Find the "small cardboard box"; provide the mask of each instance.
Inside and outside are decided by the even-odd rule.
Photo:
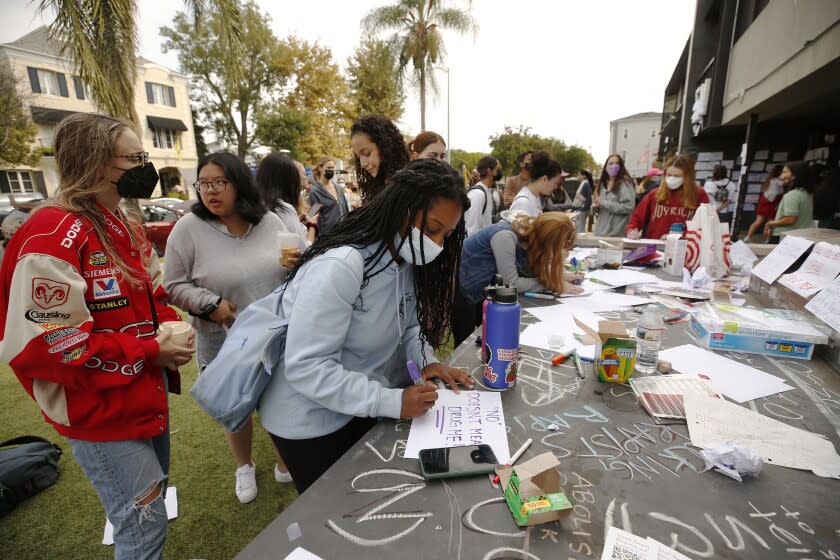
[[[625,383],[634,373],[637,348],[637,341],[628,335],[624,323],[617,321],[599,321],[597,333],[585,324],[575,319],[576,325],[595,338],[595,369],[600,380],[606,382]]]
[[[682,239],[680,234],[669,234],[666,238],[664,250],[663,270],[668,274],[674,276],[682,277],[687,249],[687,239]]]
[[[556,469],[559,463],[554,453],[546,452],[518,465],[498,470],[501,484],[505,491],[505,499],[518,526],[536,525],[559,519],[569,514],[572,510],[573,506],[562,490],[560,483],[560,475]]]

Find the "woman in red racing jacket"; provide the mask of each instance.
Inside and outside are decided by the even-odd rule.
[[[169,446],[167,386],[177,384],[177,368],[190,360],[194,349],[173,344],[166,328],[156,337],[158,323],[179,318],[175,310],[165,305],[167,295],[160,284],[160,266],[138,226],[130,224],[118,206],[123,197],[142,198],[150,196],[159,178],[131,125],[105,115],[77,113],[66,118],[56,128],[53,145],[61,183],[55,201],[34,212],[10,240],[0,271],[0,360],[8,362],[26,391],[40,406],[44,419],[69,441],[76,459],[94,486],[114,528],[115,558],[161,558],[168,522],[163,500],[169,464]]]

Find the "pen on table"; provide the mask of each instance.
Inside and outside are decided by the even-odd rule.
[[[551,294],[547,294],[535,292],[524,292],[524,297],[539,299],[554,300],[555,296]]]
[[[510,459],[505,465],[505,469],[506,468],[513,466],[516,462],[524,453],[533,442],[532,438],[527,439],[519,449]],[[500,479],[498,474],[493,479],[493,484],[499,484]]]
[[[416,363],[412,360],[407,360],[407,368],[412,381],[416,385],[423,385],[424,383],[420,370]]]
[[[572,355],[578,374],[579,379],[584,379],[584,375],[582,366],[579,355],[578,354],[576,350]]]
[[[563,363],[567,358],[575,352],[575,347],[570,348],[565,350],[561,350],[561,352],[553,357],[552,357],[551,361],[552,365],[559,365]]]

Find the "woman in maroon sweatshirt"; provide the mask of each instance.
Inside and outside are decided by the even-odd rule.
[[[643,238],[654,239],[664,238],[669,232],[671,225],[675,223],[684,223],[691,219],[700,204],[709,203],[708,194],[696,183],[695,176],[694,162],[689,155],[676,155],[665,163],[665,178],[657,189],[649,192],[637,206],[629,221],[625,232],[628,238],[635,239]]]

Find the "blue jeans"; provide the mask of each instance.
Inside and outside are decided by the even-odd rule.
[[[168,522],[164,501],[170,461],[170,436],[168,427],[160,436],[142,440],[128,440],[97,442],[68,438],[75,458],[85,474],[93,483],[108,518],[114,526],[115,560],[150,560],[162,558]],[[137,505],[153,492],[158,486],[161,493],[147,505]],[[167,375],[163,374],[164,384],[168,387]]]

